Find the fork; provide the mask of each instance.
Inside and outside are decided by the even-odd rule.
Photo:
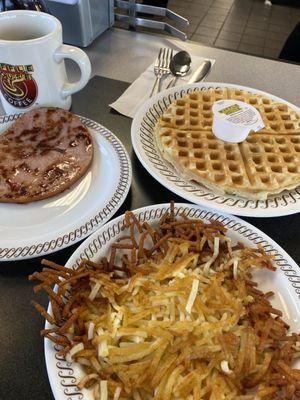
[[[150,97],[159,92],[160,83],[161,79],[164,75],[166,75],[170,74],[170,67],[169,67],[171,59],[173,56],[173,49],[161,48],[159,52],[158,58],[156,60],[154,66],[154,73],[156,77],[156,79],[150,95]]]

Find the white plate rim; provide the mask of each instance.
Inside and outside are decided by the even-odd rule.
[[[183,211],[187,212],[190,217],[201,218],[207,221],[212,219],[220,221],[229,229],[239,234],[244,241],[249,240],[255,245],[260,245],[268,252],[274,254],[275,262],[278,267],[278,272],[285,278],[290,290],[294,293],[295,298],[300,299],[300,268],[296,263],[274,240],[257,228],[249,223],[235,216],[220,213],[198,205],[185,203],[175,203],[175,209],[177,214]],[[44,339],[44,351],[47,371],[50,384],[55,400],[68,400],[72,397],[75,400],[89,400],[85,394],[77,389],[74,371],[71,364],[65,361],[64,358],[57,356],[58,349],[48,339]],[[72,268],[83,258],[89,258],[96,254],[104,246],[112,240],[120,233],[124,214],[108,222],[85,240],[75,251],[66,264],[67,267]],[[143,207],[132,211],[143,220],[149,221],[161,217],[164,212],[169,208],[169,204],[165,203]],[[51,326],[46,321],[45,330]],[[49,304],[48,310],[51,314],[51,308]]]
[[[195,84],[185,85],[168,89],[161,92],[149,99],[140,107],[133,120],[131,128],[131,140],[136,155],[143,166],[158,182],[177,195],[190,202],[218,210],[218,211],[242,216],[259,217],[276,217],[293,214],[300,211],[300,186],[292,190],[287,190],[279,194],[271,196],[267,201],[249,200],[233,195],[223,195],[217,194],[201,185],[194,184],[180,176],[170,164],[164,160],[151,133],[151,129],[145,134],[146,127],[142,125],[146,118],[153,123],[163,112],[173,100],[181,97],[185,94],[191,91],[212,88],[231,87],[237,89],[249,91],[250,93],[261,94],[279,102],[283,102],[296,111],[300,113],[300,108],[281,98],[260,90],[236,84],[216,82],[202,82]]]
[[[107,222],[116,213],[123,203],[126,198],[131,186],[132,176],[132,170],[130,158],[122,142],[109,130],[97,122],[85,117],[78,116],[83,124],[88,128],[92,129],[95,134],[99,134],[105,141],[106,145],[111,147],[112,151],[116,154],[118,162],[118,178],[115,183],[114,191],[111,197],[106,199],[105,203],[100,206],[96,215],[89,215],[85,223],[76,225],[76,223],[73,224],[73,229],[57,237],[55,234],[52,240],[42,241],[38,243],[16,247],[8,247],[0,248],[0,262],[7,261],[15,261],[42,256],[64,249],[72,245],[85,238]],[[0,125],[13,122],[23,114],[15,114],[13,115],[5,115],[0,118]]]

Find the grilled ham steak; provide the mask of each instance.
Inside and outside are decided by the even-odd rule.
[[[87,129],[76,116],[69,112],[58,108],[39,108],[24,114],[0,136],[0,202],[26,203],[50,197],[60,193],[77,181],[87,170],[91,163],[93,156],[93,146],[91,137]]]

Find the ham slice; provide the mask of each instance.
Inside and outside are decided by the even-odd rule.
[[[24,114],[0,136],[0,202],[26,203],[47,198],[62,192],[76,182],[88,169],[93,159],[93,146],[91,136],[87,129],[81,122],[79,118],[68,111],[56,108],[38,108]]]

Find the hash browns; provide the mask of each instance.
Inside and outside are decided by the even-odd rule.
[[[140,224],[133,212],[125,213],[124,228],[130,233],[112,244],[110,258],[103,258],[97,263],[84,259],[76,270],[66,268],[44,260],[44,269],[31,275],[28,279],[41,281],[35,287],[35,291],[46,290],[52,306],[52,315],[35,302],[34,306],[53,327],[40,333],[62,347],[60,353],[68,360],[81,364],[86,376],[78,382],[78,388],[92,388],[95,399],[108,400],[241,400],[300,399],[300,371],[292,367],[294,360],[300,356],[299,334],[288,332],[289,326],[283,321],[281,311],[273,308],[269,301],[273,292],[263,293],[252,279],[251,270],[255,268],[275,270],[271,257],[260,248],[248,248],[240,244],[233,246],[224,226],[215,220],[207,224],[200,220],[191,220],[184,215],[174,218],[174,205],[164,214],[155,229],[147,223]],[[55,292],[51,288],[52,284],[57,284]]]

